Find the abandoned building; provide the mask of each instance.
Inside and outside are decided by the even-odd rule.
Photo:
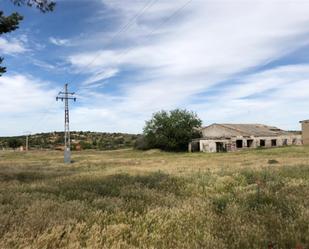
[[[302,136],[303,144],[305,145],[309,145],[309,120],[304,120],[299,122],[302,124]]]
[[[201,138],[192,140],[189,144],[189,151],[192,152],[200,151],[205,152],[223,152],[236,151],[244,149],[263,147],[274,147],[292,145],[302,145],[302,135],[282,130],[276,127],[259,124],[213,124],[211,125],[201,129],[202,136]],[[308,122],[308,129],[309,127],[309,120]]]

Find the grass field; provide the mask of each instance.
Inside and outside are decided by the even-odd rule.
[[[255,249],[268,248],[268,243],[273,243],[275,248],[309,248],[309,147],[287,147],[267,150],[258,150],[224,154],[214,154],[198,153],[194,154],[182,153],[178,154],[155,151],[142,152],[129,150],[101,152],[97,151],[74,152],[72,165],[63,165],[61,152],[0,152],[0,249],[15,248],[73,248],[209,248],[215,249],[228,248]]]

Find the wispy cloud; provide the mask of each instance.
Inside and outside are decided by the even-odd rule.
[[[309,64],[294,65],[282,66],[245,76],[241,78],[241,81],[227,86],[214,96],[208,97],[206,101],[191,105],[191,108],[197,109],[208,123],[215,122],[241,122],[254,123],[258,122],[263,123],[273,124],[286,129],[297,129],[299,126],[298,121],[306,118],[306,111],[309,107],[307,99],[309,95]]]
[[[36,66],[37,66],[50,71],[53,70],[58,70],[60,69],[55,66],[51,64],[41,60],[36,59],[32,59],[32,63]]]
[[[52,37],[50,37],[49,40],[49,42],[53,44],[53,45],[60,46],[70,46],[71,44],[70,40],[68,39],[63,39]]]
[[[89,85],[94,83],[98,83],[96,82],[101,81],[114,77],[120,71],[117,69],[112,68],[108,68],[104,70],[99,72],[93,76],[89,77],[85,82],[84,80],[84,85]]]
[[[229,3],[229,2],[200,1],[194,2],[178,16],[170,20],[167,24],[157,28],[153,22],[146,22],[144,17],[140,17],[136,22],[137,27],[145,25],[157,32],[150,32],[148,37],[137,32],[134,40],[119,47],[73,54],[67,59],[76,70],[89,66],[90,79],[96,76],[101,69],[103,71],[110,67],[117,70],[119,75],[124,68],[134,68],[138,75],[135,80],[125,86],[119,86],[123,100],[114,104],[113,110],[125,108],[133,117],[136,113],[142,114],[140,118],[146,118],[155,110],[172,108],[194,106],[195,96],[204,92],[222,82],[233,78],[237,74],[242,74],[255,69],[305,46],[309,41],[307,34],[309,30],[308,25],[309,18],[307,14],[309,10],[309,4],[289,3],[282,4],[278,1],[271,2],[265,1],[249,2],[245,1]],[[231,100],[234,109],[256,107],[258,112],[266,112],[270,106],[274,105],[273,101],[240,99],[259,90],[265,91],[286,86],[283,80],[278,81],[266,75],[267,81],[257,83],[249,78],[243,77],[248,81],[235,86],[236,95]],[[175,2],[165,5],[163,1],[159,1],[157,6],[151,9],[152,18],[157,19],[168,17],[170,13],[182,5]],[[124,19],[142,6],[121,5],[116,2],[102,1],[120,12]],[[210,112],[213,117],[220,118],[215,112],[221,112],[226,113],[230,108],[220,105],[213,105],[214,113]],[[229,120],[235,120],[232,115],[239,117],[238,113],[230,111]],[[269,71],[268,75],[276,75],[275,71]],[[196,109],[202,116],[205,111]],[[118,119],[122,119],[123,115],[120,111]],[[276,119],[273,115],[271,123]],[[166,7],[166,11],[160,11]],[[234,85],[232,81],[228,84]]]
[[[24,40],[25,42],[24,38],[22,39],[13,38],[9,39],[1,37],[0,38],[0,53],[5,54],[13,55],[23,53],[29,50],[25,47]]]
[[[305,98],[308,93],[308,65],[304,61],[302,65],[293,65],[289,58],[294,51],[303,51],[309,44],[309,3],[302,1],[287,2],[278,0],[270,1],[263,0],[249,1],[194,1],[182,8],[187,0],[172,1],[158,0],[149,1],[129,0],[124,5],[122,0],[96,0],[97,14],[91,16],[94,28],[88,25],[70,37],[64,32],[55,33],[51,38],[49,33],[44,39],[50,43],[48,47],[61,52],[59,58],[63,58],[63,68],[70,72],[80,96],[78,105],[72,112],[74,122],[72,129],[79,129],[134,132],[141,132],[144,122],[155,111],[180,107],[194,110],[204,119],[205,123],[216,122],[254,122],[268,123],[288,128],[297,128],[297,119],[305,119],[309,107]],[[53,71],[53,65],[37,62],[36,65]],[[286,57],[283,66],[277,66],[274,62]],[[44,62],[52,59],[39,58]],[[54,129],[51,121],[49,128]]]

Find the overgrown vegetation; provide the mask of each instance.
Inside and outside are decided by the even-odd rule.
[[[81,149],[83,150],[88,149],[109,150],[128,148],[133,147],[139,135],[132,134],[118,133],[109,133],[89,132],[85,132],[81,131],[77,132],[73,131],[75,132],[71,132],[72,150]],[[59,149],[63,146],[64,140],[64,132],[54,132],[52,133],[46,133],[36,134],[29,136],[29,147],[32,149]],[[13,148],[11,143],[18,143],[18,147],[22,145],[25,146],[26,136],[20,136],[18,137],[0,137],[0,148]]]
[[[62,162],[62,153],[57,151],[24,153],[12,152],[0,152],[0,248],[147,248],[196,248],[237,249],[241,248],[260,249],[273,245],[277,248],[309,248],[309,197],[309,147],[288,147],[267,150],[256,150],[226,154],[178,153],[166,153],[153,150],[143,152],[130,150],[100,152],[96,151],[85,151],[73,153],[74,164],[65,166]],[[276,165],[269,164],[269,160],[277,160]]]
[[[10,138],[12,139],[9,139],[7,143],[8,147],[15,149],[21,146],[22,146],[23,143],[22,143],[21,139],[14,138]]]

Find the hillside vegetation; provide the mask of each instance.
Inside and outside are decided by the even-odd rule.
[[[133,147],[139,135],[122,133],[108,133],[94,132],[72,131],[71,134],[72,146],[72,150],[76,149],[77,145],[79,145],[81,149],[87,149],[110,150],[128,148]],[[64,132],[52,132],[50,133],[44,133],[36,134],[29,136],[29,144],[30,148],[41,149],[58,149],[63,146],[64,140]],[[9,148],[9,141],[12,139],[16,139],[25,146],[26,136],[20,136],[18,137],[0,137],[0,148]]]
[[[107,151],[85,151],[73,153],[74,164],[64,166],[62,152],[52,151],[41,151],[25,153],[9,151],[0,152],[0,248],[95,248],[174,248],[245,249],[278,248],[309,248],[309,147],[286,147],[266,150],[257,150],[222,154],[190,153],[165,153],[157,151],[148,151],[144,152],[129,150]]]

